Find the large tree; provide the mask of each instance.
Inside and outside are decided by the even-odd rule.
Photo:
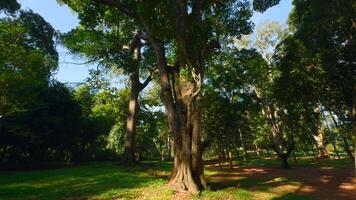
[[[238,37],[251,31],[251,25],[248,21],[252,14],[250,2],[237,0],[222,1],[216,0],[173,0],[165,1],[159,0],[145,1],[94,0],[87,3],[97,2],[93,6],[103,5],[102,9],[114,8],[125,14],[129,18],[142,27],[143,35],[154,49],[160,76],[161,97],[166,110],[169,126],[174,136],[174,145],[175,155],[174,168],[169,182],[180,190],[187,190],[194,193],[206,186],[203,170],[200,143],[200,116],[201,110],[200,99],[204,76],[206,58],[219,46],[218,41],[220,37]],[[253,5],[256,10],[262,11],[279,2],[278,0],[270,1],[257,0]],[[64,0],[71,6],[75,5],[78,1]],[[168,54],[173,55],[170,59],[166,58]]]
[[[137,32],[139,28],[126,19],[118,18],[119,13],[114,10],[105,11],[107,16],[105,22],[97,19],[89,12],[85,10],[81,14],[84,22],[77,28],[62,36],[62,40],[66,46],[70,49],[72,53],[81,55],[89,61],[83,64],[92,63],[98,63],[98,69],[109,70],[115,73],[122,70],[124,74],[129,76],[130,82],[130,99],[127,111],[126,132],[124,150],[122,161],[129,165],[133,165],[136,160],[135,154],[136,152],[136,144],[135,140],[139,108],[138,102],[139,94],[148,84],[152,79],[151,74],[147,75],[145,80],[141,84],[140,79],[143,75],[143,71],[149,70],[153,71],[154,67],[154,63],[151,58],[152,56],[152,50],[148,45],[143,42],[141,33]],[[96,16],[105,15],[102,10],[97,9]],[[87,5],[81,4],[82,8]],[[74,10],[79,10],[75,6]],[[105,26],[109,26],[110,30]],[[117,23],[118,20],[122,23]]]

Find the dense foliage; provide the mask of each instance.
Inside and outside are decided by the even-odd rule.
[[[177,1],[177,9],[171,8],[171,1],[123,1],[100,0],[95,1],[59,0],[79,15],[80,25],[68,33],[59,33],[39,15],[29,10],[22,10],[16,1],[0,1],[0,31],[0,163],[15,167],[46,162],[70,162],[94,160],[117,160],[121,157],[125,158],[129,146],[131,157],[124,163],[149,159],[174,160],[173,178],[191,176],[197,187],[185,178],[181,178],[185,188],[191,191],[205,187],[201,156],[204,160],[216,159],[220,162],[228,161],[232,167],[234,158],[246,162],[251,157],[275,156],[282,160],[282,167],[289,167],[289,156],[312,156],[318,159],[329,157],[347,157],[354,161],[355,137],[355,104],[356,28],[355,24],[356,2],[349,0],[340,1],[294,0],[287,26],[268,21],[259,26],[252,32],[254,26],[250,19],[254,10],[262,12],[280,1],[198,1]],[[57,42],[68,48],[73,55],[79,56],[88,63],[96,63],[98,67],[85,82],[75,87],[70,87],[55,80],[53,76],[58,67]],[[180,166],[186,167],[190,173],[179,175]],[[119,77],[125,81],[117,85],[112,80]]]

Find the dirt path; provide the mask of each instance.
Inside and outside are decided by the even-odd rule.
[[[226,166],[209,166],[207,169],[216,173],[207,177],[213,190],[223,189],[235,185],[236,188],[243,188],[250,191],[255,191],[266,190],[280,197],[275,199],[284,199],[282,195],[287,195],[290,193],[311,196],[316,199],[327,200],[352,200],[356,199],[356,180],[354,177],[354,169],[335,169],[303,167],[298,167],[291,169],[283,169],[279,168],[258,166],[238,167],[234,167],[234,169],[230,169]]]

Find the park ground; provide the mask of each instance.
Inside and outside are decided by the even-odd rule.
[[[352,163],[347,160],[328,160],[318,161],[310,159],[299,159],[297,164],[290,160],[293,169],[280,169],[278,160],[269,159],[253,160],[245,163],[235,162],[233,169],[226,165],[210,164],[205,166],[206,177],[211,190],[205,191],[198,195],[191,195],[183,193],[176,193],[167,186],[167,178],[172,167],[172,163],[166,162],[144,162],[133,168],[129,169],[115,162],[97,162],[49,169],[31,170],[4,171],[0,172],[0,199],[68,199],[72,200],[83,199],[181,199],[222,199],[261,200],[265,199],[278,200],[307,200],[311,199],[330,200],[356,199],[356,180]]]

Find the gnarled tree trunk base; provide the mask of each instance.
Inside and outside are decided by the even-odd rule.
[[[170,178],[169,185],[173,187],[175,191],[182,192],[187,192],[195,194],[199,192],[199,188],[193,177],[194,177],[190,166],[184,163],[180,162],[175,164],[175,169],[174,167],[173,172]]]

